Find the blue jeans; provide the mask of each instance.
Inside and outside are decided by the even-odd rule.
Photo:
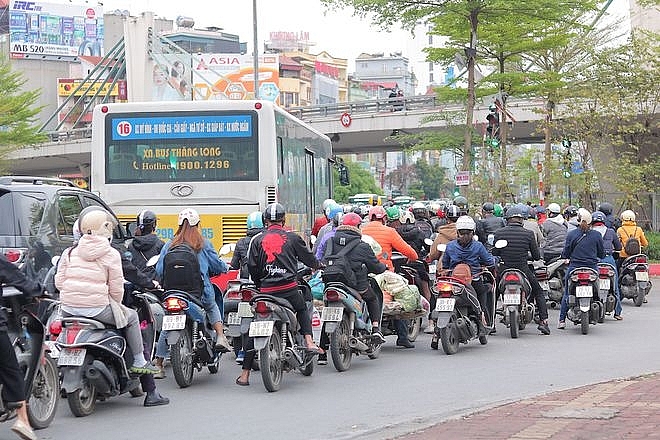
[[[570,276],[572,271],[579,267],[585,267],[583,266],[573,266],[569,265],[567,269],[564,282],[565,284],[565,288],[561,303],[559,319],[560,323],[565,321],[569,306],[568,302],[569,296],[569,282]],[[598,270],[597,267],[591,267],[596,271]]]
[[[613,266],[614,270],[614,277],[613,281],[616,301],[615,308],[615,312],[614,312],[616,316],[620,316],[622,312],[621,299],[618,282],[618,271],[616,263],[612,255],[606,255],[603,259],[599,260],[604,263],[607,263]]]
[[[219,289],[214,287],[210,293],[206,288],[202,293],[201,302],[206,312],[210,324],[213,325],[218,322],[223,323],[223,315],[224,307],[222,295]]]

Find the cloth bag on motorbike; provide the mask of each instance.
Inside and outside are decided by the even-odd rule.
[[[113,316],[114,321],[117,328],[123,328],[127,326],[128,322],[125,314],[123,309],[125,306],[111,298],[110,299],[110,306]]]
[[[414,285],[406,285],[403,289],[394,294],[394,300],[402,305],[404,311],[409,312],[417,310],[420,306],[420,295],[418,287]]]
[[[308,283],[311,288],[313,298],[317,300],[323,300],[324,283],[321,278],[320,272],[317,271],[308,281]]]

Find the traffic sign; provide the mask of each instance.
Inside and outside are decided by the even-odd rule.
[[[573,174],[580,174],[584,172],[584,170],[583,165],[581,161],[574,161],[571,166],[571,170]]]
[[[341,115],[340,120],[341,124],[346,128],[347,128],[351,125],[352,121],[351,115],[348,113],[346,112]]]
[[[461,171],[456,173],[455,180],[455,185],[460,186],[468,186],[470,183],[470,175],[469,171]]]

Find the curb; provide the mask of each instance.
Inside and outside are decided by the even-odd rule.
[[[649,274],[652,276],[660,276],[660,264],[658,263],[654,263],[656,264],[650,264],[649,267]]]

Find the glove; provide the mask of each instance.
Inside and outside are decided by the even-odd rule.
[[[154,289],[161,290],[162,288],[162,287],[157,280],[152,280],[152,281],[154,288]]]

